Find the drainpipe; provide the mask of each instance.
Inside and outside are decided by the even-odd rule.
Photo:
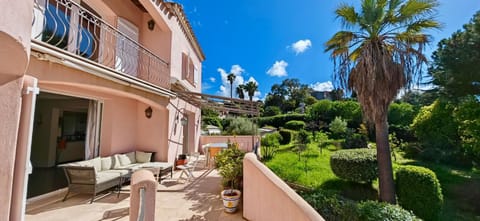
[[[10,220],[16,220],[23,221],[25,215],[26,197],[27,193],[28,177],[32,172],[32,167],[30,161],[30,156],[32,136],[36,98],[37,94],[39,93],[39,89],[37,86],[37,79],[33,77],[25,75],[23,84],[22,103],[20,117],[19,128],[16,151],[14,173],[12,195],[10,215]]]

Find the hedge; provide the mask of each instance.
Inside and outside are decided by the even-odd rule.
[[[375,149],[359,149],[339,150],[333,153],[330,158],[330,165],[332,170],[336,176],[343,179],[355,182],[364,183],[369,183],[378,177],[378,169]]]
[[[397,205],[393,205],[391,204],[374,201],[365,201],[358,204],[358,216],[359,220],[366,221],[376,221],[380,220],[397,221],[413,221],[420,220],[412,212],[408,211]]]
[[[418,216],[426,220],[436,220],[443,204],[443,197],[440,184],[434,172],[426,168],[417,166],[402,166],[396,170],[396,191],[399,204],[406,209],[411,210]]]
[[[284,115],[279,115],[266,117],[262,117],[258,119],[258,123],[259,127],[262,127],[266,125],[272,126],[277,128],[282,127],[286,124],[286,122],[293,120],[305,121],[306,115],[304,114],[282,114]]]
[[[415,221],[420,220],[413,213],[406,210],[399,206],[375,201],[366,201],[358,203],[358,204],[353,201],[349,200],[338,195],[333,192],[317,189],[317,190],[305,192],[301,192],[300,195],[326,220],[337,220],[360,221],[376,221],[380,220],[397,221]]]
[[[279,132],[282,138],[280,141],[280,144],[285,145],[285,144],[289,144],[291,142],[293,135],[294,132],[290,130],[286,129],[280,129]]]
[[[286,122],[284,126],[286,129],[297,130],[304,129],[306,124],[305,123],[304,121],[293,120]]]

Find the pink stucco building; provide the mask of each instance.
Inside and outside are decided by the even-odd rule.
[[[0,155],[2,159],[0,170],[0,220],[17,220],[22,214],[26,199],[63,187],[56,166],[62,163],[136,150],[155,152],[155,160],[173,162],[178,154],[197,151],[200,132],[200,109],[176,97],[175,91],[201,92],[201,78],[202,62],[205,58],[180,4],[158,0],[33,0],[0,0],[0,7],[0,123]]]

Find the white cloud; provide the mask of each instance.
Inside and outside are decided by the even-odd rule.
[[[312,46],[312,44],[310,40],[308,39],[303,39],[305,40],[300,40],[292,44],[291,46],[293,50],[297,55],[304,52]]]
[[[317,82],[309,86],[315,91],[332,91],[334,89],[333,85],[331,81],[326,81],[328,82]]]
[[[212,83],[216,82],[216,78],[212,77],[209,78],[210,82],[212,82]]]
[[[244,79],[242,75],[245,71],[240,65],[236,64],[234,66],[233,64],[229,72],[225,71],[225,69],[219,68],[216,70],[220,73],[221,79],[221,85],[218,92],[216,93],[221,96],[230,97],[230,83],[227,78],[228,74],[231,73],[235,74],[236,77],[233,83],[233,96],[236,97],[235,90],[236,87],[241,84],[244,84]]]
[[[288,63],[283,60],[279,61],[275,61],[275,62],[266,73],[271,76],[282,77],[287,75],[286,67],[288,66]]]

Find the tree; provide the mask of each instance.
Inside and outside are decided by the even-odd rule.
[[[247,82],[244,86],[245,91],[246,90],[249,97],[249,100],[252,101],[253,99],[253,97],[258,88],[258,84],[257,83],[253,81],[251,81]]]
[[[316,101],[311,95],[311,89],[305,84],[301,84],[299,79],[292,78],[294,79],[287,79],[283,80],[281,84],[276,84],[272,85],[271,90],[267,95],[265,99],[265,106],[276,106],[281,108],[282,112],[286,113],[290,111],[293,111],[301,105],[299,103],[312,104]]]
[[[336,9],[335,13],[345,29],[336,33],[325,43],[326,51],[330,52],[335,65],[335,79],[341,87],[355,91],[367,121],[374,123],[376,131],[377,157],[379,168],[379,184],[380,200],[395,204],[395,194],[390,149],[388,141],[388,126],[387,119],[388,107],[401,88],[411,84],[414,78],[421,76],[422,66],[427,62],[423,52],[426,44],[431,41],[431,36],[424,34],[425,30],[439,27],[439,23],[434,20],[434,13],[438,3],[434,0],[362,0],[359,12],[354,6],[343,4]]]
[[[244,99],[245,97],[244,90],[244,86],[242,83],[240,86],[239,84],[236,88],[236,93],[239,99]]]
[[[230,95],[231,93],[231,98],[233,98],[233,83],[236,77],[236,75],[232,73],[230,73],[229,75],[228,73],[227,80],[229,81],[231,88],[230,93],[231,91]]]
[[[460,97],[464,97],[468,95],[480,95],[480,69],[477,67],[480,62],[480,11],[477,12],[469,23],[464,25],[462,30],[457,31],[449,38],[441,40],[438,44],[438,49],[432,54],[433,61],[432,65],[429,69],[429,74],[432,76],[434,84],[439,86],[442,94],[454,100]]]

